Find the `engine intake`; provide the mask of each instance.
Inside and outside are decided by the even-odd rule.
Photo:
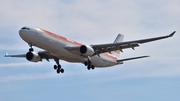
[[[26,59],[32,62],[37,62],[42,60],[38,53],[34,52],[27,52],[26,55]]]
[[[80,53],[83,55],[87,56],[91,56],[95,53],[93,48],[90,46],[86,45],[82,45],[80,48]]]

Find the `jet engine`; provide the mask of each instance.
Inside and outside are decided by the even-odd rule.
[[[95,53],[93,48],[90,46],[86,45],[82,45],[80,48],[80,53],[85,56],[91,56]]]
[[[26,55],[26,59],[32,62],[37,62],[42,60],[38,53],[34,52],[27,52]]]

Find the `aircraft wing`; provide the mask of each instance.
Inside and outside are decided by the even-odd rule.
[[[26,54],[13,55],[9,55],[6,51],[5,56],[6,57],[17,57],[21,58],[26,57]]]
[[[56,57],[49,52],[47,51],[41,51],[39,52],[38,53],[42,60],[43,59],[47,59],[45,60],[49,61],[49,59],[54,59]],[[6,51],[5,57],[14,57],[25,58],[26,56],[26,54],[13,55],[9,55]]]
[[[117,43],[103,44],[96,45],[92,45],[90,46],[94,49],[95,53],[94,55],[97,55],[101,53],[114,51],[116,50],[120,50],[122,53],[122,49],[130,48],[134,49],[134,47],[138,47],[140,43],[141,44],[149,42],[158,40],[167,38],[172,37],[175,33],[177,31],[175,31],[170,34],[170,35],[158,37],[146,39],[131,41]]]
[[[50,58],[51,59],[57,58],[49,52],[47,51],[41,51],[37,53],[40,55],[41,59],[46,59],[48,62]]]

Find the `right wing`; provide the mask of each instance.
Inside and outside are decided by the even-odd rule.
[[[117,43],[103,44],[96,45],[92,45],[90,46],[94,49],[95,53],[94,55],[96,55],[101,53],[114,51],[118,50],[122,51],[122,49],[130,48],[134,49],[134,47],[138,47],[140,43],[141,44],[149,42],[158,40],[167,38],[172,37],[175,33],[177,31],[175,31],[170,34],[170,35],[158,37],[146,39],[132,41],[122,42]]]
[[[169,35],[158,37],[146,39],[137,40],[133,41],[121,42],[116,43],[102,44],[94,45],[90,45],[91,49],[92,47],[94,51],[93,57],[94,55],[98,55],[102,53],[114,51],[119,50],[122,52],[123,52],[122,50],[127,48],[131,48],[134,49],[134,47],[138,47],[139,45],[140,44],[141,44],[154,41],[167,38],[172,37],[175,33],[177,31],[172,32],[170,35]],[[81,54],[80,51],[80,47],[82,46],[67,46],[64,48],[71,52],[75,54]]]

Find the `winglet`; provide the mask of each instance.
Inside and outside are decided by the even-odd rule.
[[[173,32],[168,36],[171,37],[177,32],[175,31]]]
[[[9,56],[7,52],[5,53],[5,57],[8,57]]]

